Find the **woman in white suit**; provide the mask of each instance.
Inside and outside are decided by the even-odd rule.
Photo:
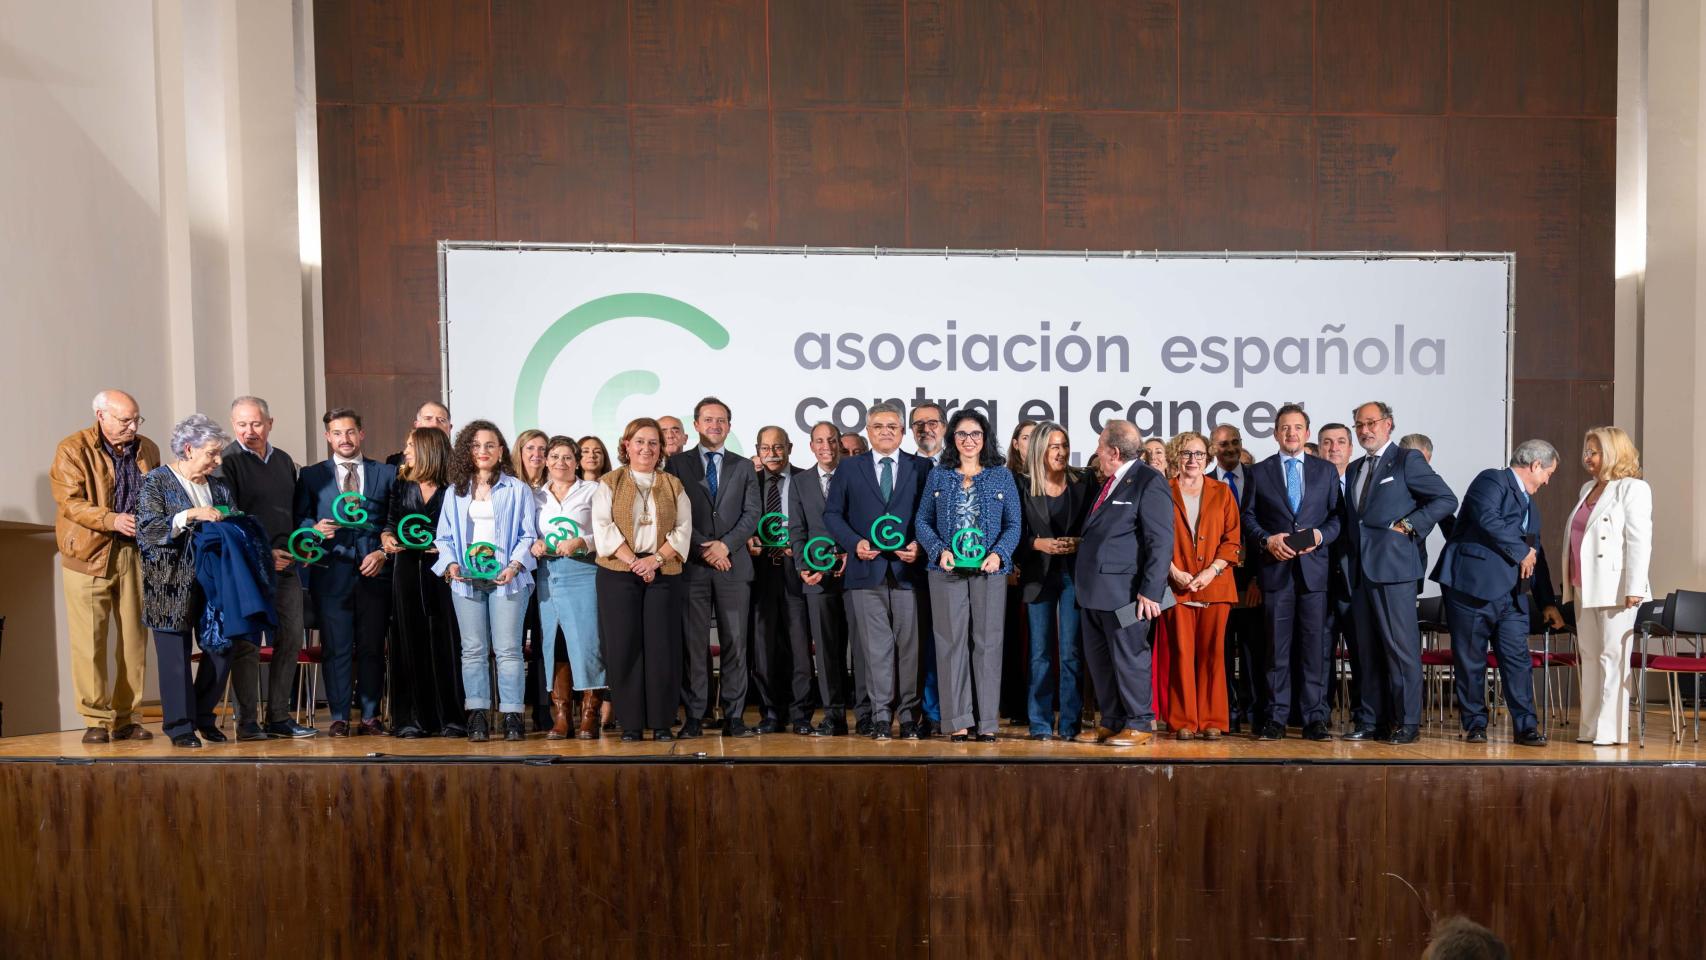
[[[1652,530],[1652,497],[1649,485],[1641,478],[1639,454],[1626,433],[1616,426],[1589,429],[1584,438],[1583,465],[1594,479],[1584,485],[1565,531],[1564,598],[1575,602],[1580,663],[1581,711],[1577,740],[1601,746],[1628,742],[1629,703],[1632,692],[1629,642],[1639,605],[1650,597],[1649,566]]]

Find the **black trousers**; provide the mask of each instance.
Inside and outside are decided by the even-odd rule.
[[[163,731],[168,738],[194,733],[197,728],[216,726],[215,710],[224,691],[230,662],[231,646],[219,652],[206,651],[191,680],[192,633],[178,631],[152,630],[156,651],[157,673],[163,717]]]
[[[1229,719],[1234,728],[1245,722],[1260,723],[1267,714],[1267,686],[1265,679],[1268,668],[1267,646],[1264,635],[1263,607],[1235,607],[1229,612],[1224,650],[1228,691]]]
[[[1293,583],[1273,592],[1264,594],[1264,620],[1267,636],[1268,671],[1266,676],[1267,712],[1261,719],[1286,725],[1295,702],[1301,723],[1326,722],[1328,715],[1326,696],[1330,662],[1325,656],[1327,593],[1323,591],[1308,591]],[[1297,665],[1300,683],[1294,687],[1293,679],[1294,661]]]
[[[786,558],[780,563],[772,563],[769,555],[754,557],[752,659],[754,685],[763,718],[781,721],[785,712],[788,722],[810,722],[813,710],[813,667],[807,606],[791,559]]]
[[[1420,634],[1417,616],[1417,581],[1405,581],[1389,584],[1366,582],[1358,585],[1353,596],[1358,667],[1367,671],[1359,683],[1355,721],[1360,726],[1418,726],[1421,721],[1422,686],[1420,664]]]
[[[325,697],[333,720],[350,720],[352,696],[359,696],[361,719],[379,718],[385,679],[385,642],[389,627],[393,585],[390,577],[362,577],[352,562],[326,558],[329,569],[323,573],[317,569],[310,580],[324,648]]]
[[[602,647],[616,717],[625,732],[668,729],[674,722],[680,697],[682,672],[681,576],[657,575],[649,585],[633,573],[599,568],[596,575],[597,607]]]

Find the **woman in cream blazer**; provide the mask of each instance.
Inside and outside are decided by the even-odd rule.
[[[1580,665],[1581,709],[1577,741],[1605,745],[1627,743],[1629,703],[1632,691],[1629,646],[1639,605],[1651,597],[1649,574],[1652,528],[1652,490],[1640,476],[1639,454],[1625,432],[1615,426],[1590,429],[1584,437],[1583,464],[1594,480],[1584,485],[1564,530],[1564,598],[1575,602]]]

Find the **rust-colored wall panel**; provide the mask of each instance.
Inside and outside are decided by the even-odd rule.
[[[1180,0],[1180,105],[1185,110],[1285,112],[1303,112],[1311,109],[1313,74],[1313,0]]]
[[[1042,14],[1041,88],[1043,104],[1054,109],[1116,109],[1167,111],[1177,108],[1177,48],[1178,10],[1176,0],[1077,0],[1071,3],[1047,5]]]
[[[761,111],[651,109],[635,111],[633,121],[637,241],[646,242],[762,244],[769,239],[768,153],[767,115]]]
[[[346,102],[356,98],[352,74],[353,66],[352,44],[355,40],[351,27],[351,0],[313,0],[313,15],[316,95],[319,101]]]
[[[900,112],[780,111],[774,117],[776,216],[775,243],[786,245],[805,244],[820,246],[905,246],[906,240],[904,117]]]
[[[630,133],[627,111],[601,108],[527,107],[494,112],[495,237],[514,240],[566,242],[614,242],[632,240],[634,209],[629,149]]]
[[[499,103],[537,103],[587,105],[624,104],[628,98],[628,4],[612,0],[491,0],[493,99]]]
[[[361,372],[359,342],[363,335],[359,304],[364,274],[361,254],[356,152],[358,107],[320,106],[316,117],[320,174],[322,283],[325,372],[328,376]]]
[[[1542,514],[1542,535],[1553,577],[1560,585],[1565,574],[1563,530],[1581,487],[1589,478],[1580,461],[1585,429],[1614,422],[1613,382],[1557,379],[1518,379],[1514,381],[1513,443],[1536,437],[1552,443],[1560,452],[1560,463],[1550,482],[1536,495]],[[1520,344],[1524,335],[1519,325],[1516,341]]]
[[[903,0],[840,0],[831,4],[817,0],[772,0],[770,7],[770,67],[774,106],[799,107],[834,105],[900,107],[905,97],[905,21]]]
[[[1451,95],[1453,112],[1494,115],[1615,117],[1616,107],[1617,0],[1451,0]]]
[[[1443,113],[1446,99],[1447,73],[1446,0],[1319,0],[1315,17],[1315,109],[1322,112]]]
[[[363,103],[432,103],[486,101],[491,97],[488,0],[348,0],[347,18],[349,34],[351,100]]]
[[[915,111],[909,115],[910,242],[917,246],[1036,248],[1043,243],[1039,115],[1027,113],[944,113]]]
[[[636,103],[689,105],[762,106],[767,102],[765,0],[631,0],[633,97]]]
[[[362,415],[366,434],[365,453],[378,460],[400,450],[420,404],[443,396],[440,373],[436,369],[433,373],[402,375],[351,374],[327,375],[326,382],[330,407],[350,407]],[[431,328],[416,335],[420,349],[429,350],[436,364],[441,354],[439,331],[436,320]],[[458,415],[453,397],[451,403],[455,422],[460,423],[485,415],[483,411],[463,411]],[[316,441],[312,459],[317,461],[331,455],[322,442]],[[320,436],[317,424],[314,435]]]
[[[1180,202],[1179,239],[1182,250],[1252,249],[1257,250],[1298,250],[1311,248],[1310,230],[1315,171],[1311,126],[1314,121],[1307,117],[1232,115],[1186,115],[1181,122]]]
[[[1054,249],[1172,249],[1177,233],[1176,192],[1178,157],[1177,121],[1173,117],[1105,114],[1049,114],[1044,121],[1047,168],[1045,189],[1047,244]]]
[[[1332,250],[1436,250],[1446,248],[1445,207],[1446,123],[1443,118],[1401,118],[1323,117],[1316,119],[1317,149],[1316,186],[1316,248]]]
[[[1042,54],[1037,45],[1042,17],[1042,0],[909,0],[908,11],[908,80],[911,102],[914,107],[1033,107],[1039,104]]]

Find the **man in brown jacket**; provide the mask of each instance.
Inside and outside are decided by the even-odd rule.
[[[88,720],[83,743],[153,738],[136,720],[134,713],[143,692],[148,631],[143,627],[143,595],[136,532],[135,509],[144,474],[161,463],[157,445],[137,433],[144,420],[133,397],[119,390],[104,390],[93,399],[96,424],[66,437],[57,448],[50,475],[57,511],[55,524],[67,606],[73,678],[80,713]],[[107,637],[115,617],[120,638],[115,657],[118,675],[109,696],[107,672]]]

